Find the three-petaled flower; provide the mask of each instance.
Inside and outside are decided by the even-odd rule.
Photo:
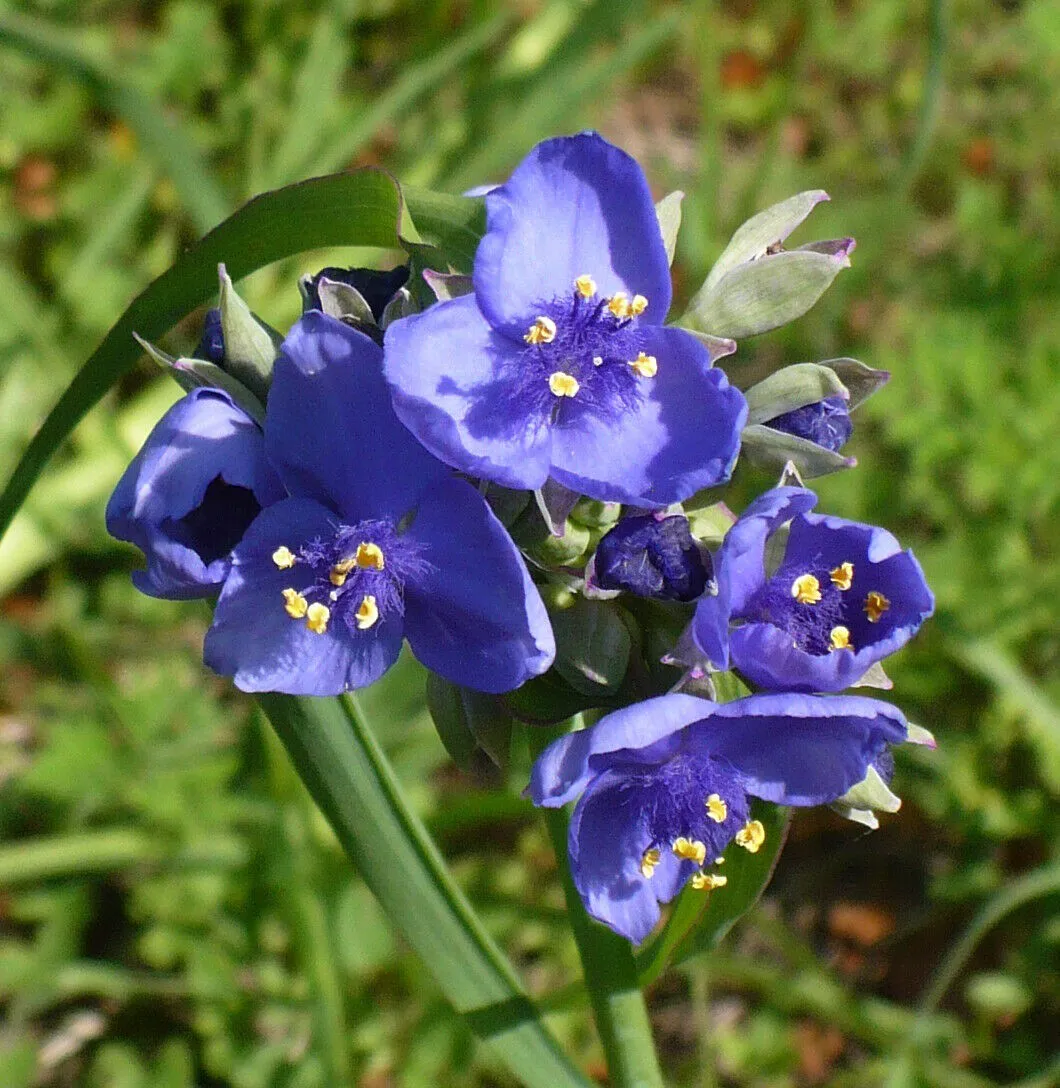
[[[486,194],[487,230],[475,255],[473,294],[446,301],[394,324],[387,330],[385,367],[397,414],[428,449],[462,471],[518,489],[539,489],[549,477],[578,494],[648,507],[662,507],[729,478],[747,411],[744,398],[712,364],[709,352],[690,332],[662,326],[672,298],[665,246],[644,174],[632,158],[593,132],[540,143],[517,168],[508,182]]]
[[[285,340],[274,371],[265,424],[265,447],[290,496],[262,511],[238,546],[203,649],[206,663],[245,690],[327,695],[373,683],[396,659],[404,637],[426,667],[463,686],[490,692],[507,691],[547,669],[554,655],[553,635],[541,600],[517,550],[478,492],[423,449],[393,415],[381,369],[381,350],[369,337],[317,311],[306,312]]]
[[[869,767],[893,745],[907,740],[907,724],[900,711],[880,701],[856,696],[825,697],[794,694],[757,695],[721,705],[683,694],[669,694],[616,711],[588,729],[565,736],[548,747],[534,764],[528,793],[535,804],[556,808],[580,796],[570,821],[568,846],[573,880],[589,914],[636,944],[644,940],[660,917],[659,904],[671,901],[687,883],[706,891],[727,883],[719,860],[730,843],[756,853],[764,843],[765,827],[750,816],[750,797],[801,807],[833,802],[866,777]]]
[[[858,682],[872,665],[904,645],[933,611],[934,601],[917,560],[885,529],[811,512],[817,496],[806,488],[778,487],[757,498],[729,530],[714,560],[718,594],[700,599],[692,626],[694,642],[714,667],[726,670],[732,663],[749,681],[763,689],[808,692],[838,692]],[[782,554],[774,569],[769,569],[768,557],[778,550],[773,544],[782,544]],[[779,534],[787,527],[787,542]]]

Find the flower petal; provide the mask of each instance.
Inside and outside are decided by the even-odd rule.
[[[695,492],[728,479],[738,454],[740,432],[746,417],[746,401],[721,370],[711,366],[708,352],[693,336],[677,328],[649,327],[643,330],[644,351],[658,359],[658,374],[645,380],[644,397],[637,408],[623,413],[612,421],[587,412],[553,429],[553,477],[564,486],[596,499],[621,502],[644,507],[662,507],[687,498]]]
[[[641,168],[631,157],[596,134],[587,133],[547,140],[537,145],[516,169],[506,184],[486,194],[487,231],[477,250],[474,267],[475,292],[484,315],[493,326],[521,336],[537,304],[570,296],[575,278],[589,273],[604,296],[622,292],[645,295],[650,304],[643,320],[661,324],[670,308],[671,288],[667,257],[651,194]]]
[[[555,642],[543,603],[514,544],[479,493],[465,481],[454,479],[440,483],[423,499],[408,534],[425,545],[424,558],[431,566],[427,574],[406,586],[405,634],[414,653],[423,664],[452,682],[479,691],[497,693],[512,690],[531,677],[546,671],[555,656]]]
[[[492,330],[478,308],[474,296],[468,295],[430,307],[426,312],[392,323],[386,331],[384,367],[398,417],[423,445],[443,461],[463,471],[519,490],[539,489],[548,477],[551,441],[548,420],[529,417],[526,412],[514,417],[506,385],[497,378],[504,361],[519,352],[523,346]]]
[[[405,514],[432,482],[446,476],[448,471],[421,447],[395,416],[381,368],[382,351],[369,337],[322,313],[311,310],[298,321],[285,340],[276,364],[268,401],[265,431],[268,453],[292,494],[314,498],[337,510],[348,521]]]
[[[527,792],[534,804],[546,807],[559,807],[576,797],[585,787],[594,773],[589,763],[592,757],[625,749],[643,749],[664,739],[704,716],[713,704],[690,695],[672,694],[647,700],[611,713],[591,727],[560,738],[543,751],[533,766]]]
[[[367,631],[350,632],[343,623],[331,624],[322,635],[309,630],[304,622],[293,619],[285,612],[282,593],[286,587],[303,590],[313,575],[300,564],[279,570],[270,556],[282,544],[293,550],[315,537],[327,537],[333,532],[335,519],[327,509],[312,500],[296,497],[271,506],[258,516],[235,551],[232,566],[205,641],[204,660],[216,672],[233,677],[236,686],[245,691],[273,691],[303,695],[333,695],[374,682],[396,661],[402,642],[401,621],[381,621]]]

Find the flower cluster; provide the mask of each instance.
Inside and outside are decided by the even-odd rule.
[[[628,155],[592,133],[544,141],[485,199],[486,224],[469,277],[446,264],[384,273],[330,267],[302,281],[304,314],[283,339],[262,327],[224,282],[195,359],[171,361],[190,391],[162,419],[120,481],[107,508],[108,529],[143,550],[147,568],[132,575],[143,592],[164,598],[217,598],[204,661],[244,690],[327,696],[372,683],[395,661],[404,641],[426,668],[456,687],[495,695],[526,686],[527,697],[506,703],[512,714],[533,703],[534,680],[545,672],[584,708],[620,707],[554,743],[537,759],[527,792],[537,805],[574,802],[569,845],[573,878],[590,914],[635,942],[643,940],[681,889],[721,889],[726,848],[760,851],[767,834],[751,800],[797,806],[836,804],[852,815],[865,811],[866,785],[890,778],[890,747],[915,737],[900,711],[878,700],[839,693],[870,678],[885,687],[880,662],[910,639],[934,607],[920,567],[886,530],[812,512],[817,497],[802,486],[778,486],[757,498],[738,518],[703,494],[728,482],[743,442],[753,464],[785,451],[815,474],[853,465],[837,453],[852,434],[849,410],[887,378],[851,359],[787,367],[743,393],[715,363],[737,349],[730,336],[764,331],[811,306],[854,248],[850,239],[804,246],[799,263],[781,261],[782,243],[825,194],[805,193],[756,217],[739,230],[681,324],[669,324],[675,202],[658,212],[642,171]],[[753,693],[728,704],[710,699],[711,675],[732,669]],[[664,639],[688,671],[675,678],[654,660],[626,665]],[[763,309],[770,275],[787,275],[777,315]],[[246,375],[236,345],[248,343],[266,364]],[[805,286],[789,278],[813,264]]]

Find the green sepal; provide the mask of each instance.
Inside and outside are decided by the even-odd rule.
[[[632,643],[629,630],[609,603],[578,597],[569,607],[552,612],[551,617],[557,647],[555,669],[572,688],[587,696],[614,695],[621,687],[628,667]]]
[[[865,673],[851,688],[866,687],[884,690],[891,690],[894,686],[892,681],[885,671],[882,664],[878,661],[873,663]]]
[[[667,256],[668,264],[672,266],[675,254],[678,235],[682,217],[682,203],[685,194],[678,190],[668,194],[655,204],[655,210]]]
[[[225,267],[222,263],[218,268],[220,283],[220,310],[222,331],[224,342],[224,368],[261,400],[266,399],[273,368],[283,338],[254,315],[235,289]]]
[[[264,427],[265,408],[261,401],[240,382],[215,364],[205,360],[186,357],[174,357],[134,333],[134,337],[151,359],[162,367],[185,392],[202,387],[218,388],[229,394],[235,404],[242,408],[259,426]]]
[[[519,688],[501,697],[503,705],[515,718],[532,725],[555,725],[589,709],[616,708],[620,703],[618,698],[599,694],[587,695],[574,688],[553,668],[547,672],[526,682]]]
[[[474,287],[472,276],[458,273],[444,273],[431,269],[425,269],[422,274],[423,278],[431,289],[439,302],[449,301],[473,293]]]
[[[460,687],[433,673],[428,673],[426,687],[427,705],[443,745],[456,765],[466,771],[482,771],[487,761],[503,771],[508,767],[513,721],[498,697]]]
[[[548,568],[583,565],[592,546],[592,533],[590,529],[569,519],[562,526],[563,532],[560,537],[548,532],[540,539],[525,548],[527,555],[542,566]]]
[[[741,436],[741,455],[753,466],[767,471],[784,470],[790,462],[801,476],[808,478],[818,477],[856,466],[856,459],[833,452],[806,439],[773,429],[760,424],[746,426]]]
[[[357,288],[344,282],[321,276],[317,282],[317,288],[323,313],[334,318],[357,325],[364,324],[374,326],[376,322],[368,302]]]
[[[831,369],[848,390],[849,396],[849,408],[851,412],[889,381],[891,374],[887,371],[874,369],[856,359],[845,357],[821,361],[820,365]]]
[[[387,303],[380,316],[379,327],[384,330],[393,322],[419,312],[421,308],[407,286],[402,286]]]
[[[686,509],[690,533],[696,540],[713,548],[719,547],[728,531],[736,521],[736,516],[724,502],[715,502],[702,508]]]
[[[621,504],[614,502],[606,502],[582,497],[571,512],[569,520],[588,528],[597,530],[610,528],[620,519],[622,509]]]
[[[748,425],[762,424],[783,414],[837,395],[849,399],[849,393],[834,370],[823,364],[813,363],[801,363],[784,367],[748,389],[745,394],[748,406]]]
[[[832,809],[845,818],[861,824],[874,830],[878,828],[879,822],[876,816],[877,812],[895,813],[901,808],[901,800],[890,789],[875,767],[870,765],[864,779],[831,804]]]

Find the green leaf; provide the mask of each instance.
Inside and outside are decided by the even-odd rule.
[[[847,390],[834,371],[824,365],[815,363],[802,363],[784,367],[747,390],[746,395],[748,406],[748,425],[763,424],[777,416],[835,395],[847,396]]]
[[[314,179],[256,197],[183,254],[180,260],[135,299],[74,379],[31,442],[0,498],[0,535],[5,531],[49,459],[85,414],[134,363],[139,353],[132,334],[156,340],[190,311],[211,299],[216,288],[216,267],[223,262],[235,280],[266,265],[305,250],[340,245],[398,248],[399,232],[417,234],[454,261],[470,264],[482,227],[482,202],[406,189],[404,207],[395,181],[382,171],[368,170]]]
[[[467,772],[481,765],[486,756],[496,767],[507,768],[513,722],[498,697],[460,687],[433,673],[428,673],[426,688],[427,705],[444,747],[458,767]]]
[[[546,1031],[510,964],[483,928],[417,816],[408,808],[389,762],[363,720],[355,699],[309,699],[270,694],[258,697],[300,775],[352,861],[388,917],[420,957],[440,989],[476,1035],[488,1045],[489,1052],[529,1088],[587,1088],[587,1084]]]
[[[734,925],[759,899],[771,876],[787,834],[790,817],[789,809],[756,801],[752,807],[752,818],[760,820],[767,831],[765,841],[757,853],[752,853],[732,843],[725,854],[725,865],[713,867],[713,872],[727,878],[725,886],[706,893],[687,885],[675,901],[670,916],[661,931],[641,948],[636,958],[641,987],[653,983],[669,965],[716,947]]]
[[[631,638],[627,627],[608,603],[578,597],[571,606],[551,615],[557,646],[555,669],[574,689],[586,695],[614,695],[619,689],[626,674],[631,648]]]

